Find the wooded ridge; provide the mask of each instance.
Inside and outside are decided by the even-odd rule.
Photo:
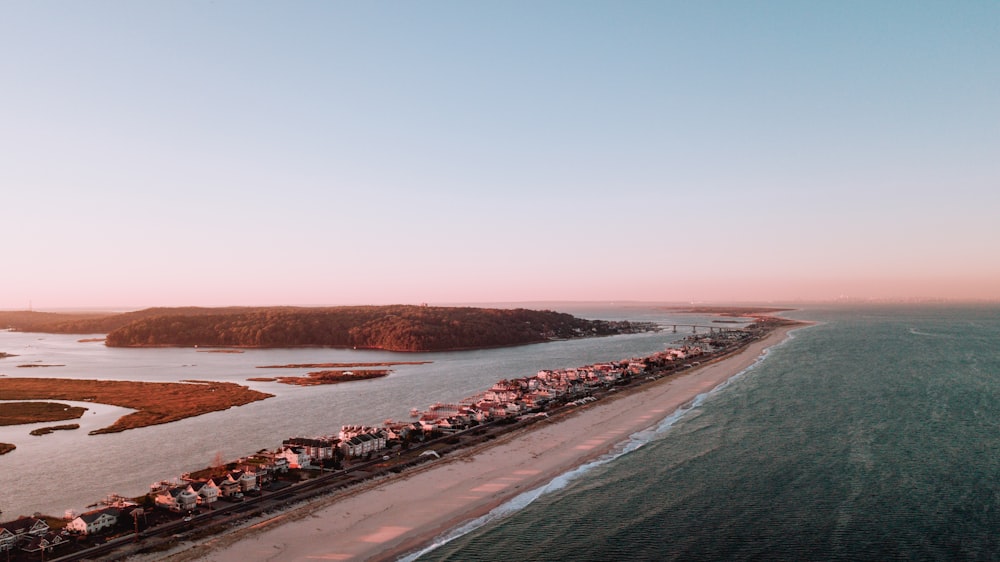
[[[278,307],[266,308],[158,308],[101,317],[75,318],[64,321],[48,315],[42,321],[22,322],[10,325],[17,330],[68,333],[98,333],[100,328],[107,328],[106,345],[115,347],[176,346],[237,347],[288,347],[313,346],[367,348],[400,351],[428,351],[507,346],[571,338],[647,331],[653,327],[645,324],[581,319],[568,314],[545,310],[390,305],[317,308]],[[0,322],[5,322],[5,313],[0,313]]]

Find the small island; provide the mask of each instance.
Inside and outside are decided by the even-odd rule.
[[[17,355],[7,353],[3,352],[0,352],[0,359],[11,357],[16,357]]]
[[[358,371],[328,370],[309,372],[306,377],[277,377],[276,380],[284,384],[289,384],[303,386],[312,386],[334,384],[384,377],[391,372],[387,369],[372,369]]]
[[[0,412],[0,426],[17,425],[56,421],[62,421],[81,418],[88,409],[84,407],[70,406],[62,403],[44,402],[12,402],[3,404],[3,408]]]
[[[67,424],[63,425],[54,426],[39,428],[31,431],[29,435],[35,436],[46,435],[51,433],[55,431],[64,430],[74,430],[79,428],[81,426],[78,424]]]
[[[6,454],[16,449],[15,445],[7,443],[0,443],[0,455]]]
[[[274,365],[257,366],[257,368],[266,369],[296,369],[300,368],[307,369],[313,368],[326,369],[338,369],[368,367],[387,367],[399,365],[419,365],[432,363],[429,361],[388,361],[386,362],[373,362],[331,363],[314,363],[296,364]]]

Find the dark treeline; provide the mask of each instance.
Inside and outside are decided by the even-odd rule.
[[[165,314],[137,319],[107,333],[106,345],[119,347],[172,346],[296,347],[301,346],[318,346],[372,348],[400,351],[421,351],[506,346],[546,341],[551,339],[627,333],[649,328],[625,322],[591,321],[556,312],[521,309],[491,309],[464,307],[433,307],[396,305],[317,308],[219,309],[213,314]]]
[[[216,315],[220,313],[253,310],[243,307],[217,308],[189,307],[177,308],[151,308],[124,313],[104,312],[72,312],[0,311],[0,329],[11,329],[23,332],[59,333],[70,334],[104,334],[139,320],[167,315]]]

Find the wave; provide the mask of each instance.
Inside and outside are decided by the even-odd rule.
[[[699,394],[693,399],[681,406],[654,425],[632,434],[608,453],[592,461],[560,475],[544,485],[521,494],[498,506],[486,514],[451,530],[435,538],[433,542],[422,549],[400,558],[398,562],[413,562],[422,556],[486,525],[505,518],[527,507],[541,496],[564,488],[575,480],[592,471],[636,450],[653,441],[664,436],[672,427],[687,414],[701,406],[709,397],[722,391],[754,368],[766,358],[771,350],[794,338],[792,330],[788,333],[785,339],[770,347],[764,349],[754,362],[707,392]]]
[[[909,332],[914,335],[934,337],[940,337],[949,338],[953,336],[945,334],[941,334],[925,332],[918,330],[915,328],[909,328]]]

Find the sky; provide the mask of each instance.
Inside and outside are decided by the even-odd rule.
[[[54,1],[0,0],[0,308],[292,305],[557,301],[780,302],[850,298],[1000,299],[1000,3],[992,1],[610,1],[452,2]]]

